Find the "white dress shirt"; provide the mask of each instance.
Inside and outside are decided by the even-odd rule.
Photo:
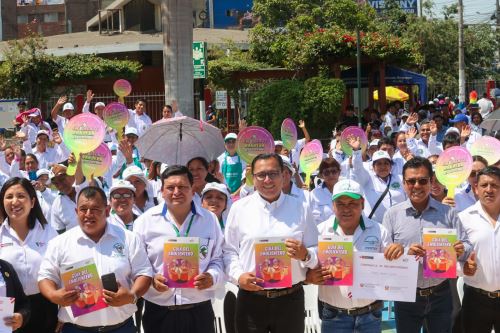
[[[140,114],[142,115],[138,115],[135,110],[130,110],[129,108],[129,121],[127,126],[130,127],[134,127],[136,128],[138,132],[138,136],[141,137],[152,124],[151,118],[145,113]]]
[[[326,220],[333,215],[333,211],[332,194],[327,187],[324,182],[321,186],[314,188],[310,194],[310,205],[312,212],[313,218],[316,225],[317,225]]]
[[[40,292],[38,287],[37,278],[40,265],[50,240],[57,236],[57,232],[48,224],[42,226],[37,219],[34,228],[29,231],[24,241],[20,239],[15,230],[10,227],[7,219],[0,225],[0,258],[12,264],[20,280],[26,295],[34,295]]]
[[[167,238],[177,236],[174,225],[179,229],[180,234],[184,237],[189,225],[189,221],[194,217],[187,237],[198,237],[200,242],[200,249],[206,246],[208,250],[207,254],[200,253],[199,264],[199,273],[208,272],[212,276],[214,285],[208,289],[202,290],[191,288],[171,288],[165,292],[159,292],[151,286],[144,296],[146,300],[161,306],[166,306],[198,303],[212,299],[217,286],[224,281],[224,270],[222,256],[223,235],[216,216],[193,201],[191,211],[182,225],[178,226],[170,214],[165,203],[155,206],[140,216],[134,223],[134,231],[144,242],[149,260],[153,267],[155,274],[163,274],[163,263],[164,243]]]
[[[43,121],[42,121],[37,125],[32,122],[29,122],[29,123],[25,125],[21,125],[21,127],[20,131],[26,134],[28,141],[32,144],[36,143],[36,139],[38,131],[43,129],[44,130],[48,131],[50,140],[52,137],[52,131],[50,126],[47,122]]]
[[[117,283],[130,289],[135,279],[140,276],[152,277],[152,269],[147,258],[144,246],[137,235],[118,226],[107,223],[105,232],[97,243],[92,240],[82,231],[80,227],[74,228],[54,238],[49,244],[38,275],[38,281],[45,279],[55,282],[58,288],[62,288],[61,275],[61,268],[88,259],[93,259],[96,265],[99,276],[115,272]],[[118,307],[109,307],[74,318],[70,307],[60,307],[58,317],[60,321],[67,322],[86,327],[114,325],[122,322],[131,317],[137,309],[136,304],[128,304]]]
[[[255,272],[255,257],[254,242],[256,238],[265,237],[282,237],[300,240],[307,249],[310,256],[305,262],[292,259],[292,284],[296,284],[305,280],[307,268],[315,268],[318,262],[316,253],[318,232],[311,213],[294,197],[281,193],[278,199],[271,203],[264,200],[257,191],[252,195],[244,198],[234,203],[228,216],[225,231],[224,258],[226,273],[232,282],[237,284],[240,276],[247,272]]]
[[[353,235],[353,251],[382,253],[388,245],[392,243],[389,235],[384,226],[379,223],[368,218],[363,214],[364,229],[359,225],[356,229]],[[319,299],[335,307],[346,309],[366,306],[376,301],[371,299],[352,299],[351,294],[352,290],[352,286],[326,286],[320,285],[318,292]],[[345,236],[345,234],[340,226],[334,229],[334,216],[318,225],[318,228],[321,235],[336,235]]]
[[[455,202],[455,209],[457,212],[461,212],[473,205],[478,201],[475,197],[472,189],[470,183],[469,185],[457,191],[454,198]]]
[[[50,169],[49,165],[60,163],[68,159],[70,152],[63,142],[60,144],[55,144],[53,148],[47,147],[44,152],[39,152],[36,147],[33,149],[28,141],[23,141],[23,148],[26,153],[33,153],[37,158],[39,163],[38,166],[41,170],[43,168]]]
[[[54,200],[52,206],[50,218],[50,222],[53,228],[57,231],[63,230],[65,229],[66,231],[78,225],[78,221],[76,211],[76,202],[70,199],[70,197],[64,194],[59,193]],[[78,197],[80,190],[88,186],[88,182],[84,181],[81,185],[74,185],[74,187],[76,192],[75,197],[75,201]]]
[[[409,138],[406,140],[408,149],[409,149],[413,156],[418,156],[426,158],[432,155],[440,155],[443,151],[442,144],[437,141],[437,135],[430,135],[429,140],[427,145],[422,139]]]
[[[500,219],[497,219],[495,226],[490,222],[480,202],[479,201],[459,214],[460,222],[468,236],[476,255],[477,270],[473,276],[464,276],[464,281],[467,285],[487,291],[492,292],[500,290]]]

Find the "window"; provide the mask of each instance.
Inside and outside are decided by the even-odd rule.
[[[58,22],[58,13],[45,13],[43,18],[44,22],[49,23],[53,23]]]
[[[17,16],[17,23],[20,24],[27,24],[28,22],[28,16],[26,15],[21,15]]]

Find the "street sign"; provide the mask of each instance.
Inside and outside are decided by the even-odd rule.
[[[215,106],[216,109],[227,109],[227,91],[223,90],[225,91],[216,91],[215,100],[216,103]],[[234,109],[235,107],[235,102],[233,98],[230,98],[231,102],[231,109]]]
[[[194,79],[206,79],[207,75],[207,55],[206,57],[207,49],[207,42],[193,42],[193,63],[194,75]]]
[[[399,6],[404,12],[417,15],[417,0],[397,0],[396,2]],[[370,5],[370,6],[374,8],[379,13],[384,11],[386,7],[385,0],[370,0],[368,1]]]

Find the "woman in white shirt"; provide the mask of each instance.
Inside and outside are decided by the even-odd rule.
[[[23,329],[23,333],[53,333],[57,324],[57,305],[50,302],[40,294],[37,281],[38,272],[49,241],[58,235],[48,223],[42,212],[35,190],[30,181],[24,178],[14,177],[5,183],[0,192],[0,214],[6,218],[0,227],[0,241],[1,247],[0,258],[12,264],[18,275],[25,293],[28,297],[32,308],[31,319]]]
[[[339,163],[333,158],[326,158],[320,163],[318,177],[323,179],[323,183],[312,191],[310,196],[311,200],[310,203],[316,225],[328,219],[333,214],[332,205],[332,196],[333,188],[339,179],[340,171],[341,169]]]

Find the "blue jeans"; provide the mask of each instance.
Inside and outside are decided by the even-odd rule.
[[[415,302],[395,302],[395,315],[397,332],[412,333],[420,333],[425,321],[426,333],[447,333],[451,332],[452,322],[452,296],[448,281],[445,282],[444,288],[428,296],[420,296],[417,294]]]
[[[381,325],[382,311],[380,310],[373,311],[369,313],[357,316],[350,316],[340,312],[327,305],[322,307],[321,319],[322,317],[321,332],[324,333],[381,333]]]
[[[126,324],[116,329],[117,330],[110,331],[110,333],[135,333],[138,331],[137,330],[132,319],[130,319],[132,318],[128,319]],[[62,329],[62,333],[88,333],[88,331],[81,330],[76,327],[76,326],[69,324],[64,324],[63,328]]]

